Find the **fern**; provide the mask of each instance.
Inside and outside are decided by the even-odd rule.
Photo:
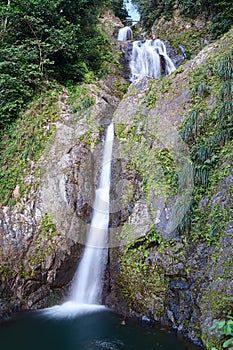
[[[233,81],[226,81],[226,82],[222,84],[219,92],[219,99],[223,101],[225,100],[229,100],[232,99],[233,93]]]
[[[225,125],[227,125],[229,121],[232,126],[233,114],[233,102],[229,101],[222,103],[219,109],[218,114],[219,121]]]
[[[228,55],[225,59],[226,60],[221,61],[218,66],[218,70],[220,78],[227,79],[225,80],[232,79],[233,77],[233,63],[232,65],[233,59],[233,50],[231,50]]]
[[[196,165],[194,169],[194,178],[195,184],[200,184],[204,186],[205,187],[207,187],[208,183],[209,177],[210,166],[205,164],[203,165]]]
[[[200,146],[194,155],[194,159],[198,161],[204,162],[205,161],[209,158],[213,150],[213,148],[211,144],[205,144],[201,146]]]
[[[192,93],[196,95],[197,94],[202,98],[203,98],[207,97],[210,93],[209,87],[204,83],[203,82],[199,84],[197,84],[195,85],[192,90]]]

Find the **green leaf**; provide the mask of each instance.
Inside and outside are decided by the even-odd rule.
[[[224,334],[227,335],[233,335],[233,324],[230,324],[228,321],[224,328]]]
[[[231,337],[231,338],[227,340],[223,343],[223,347],[226,348],[230,347],[229,346],[229,345],[233,345],[233,337]]]
[[[212,330],[216,328],[220,328],[219,329],[224,327],[226,322],[227,321],[218,321],[214,323],[210,328]]]

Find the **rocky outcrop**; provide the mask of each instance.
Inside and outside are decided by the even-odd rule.
[[[110,121],[118,100],[100,87],[90,84],[84,87],[88,101],[93,101],[92,106],[85,108],[85,101],[80,101],[80,95],[76,97],[75,103],[83,108],[79,107],[77,112],[72,112],[67,103],[68,97],[67,92],[64,88],[58,100],[60,111],[60,118],[55,124],[56,131],[54,137],[49,141],[41,158],[37,163],[31,162],[31,173],[25,179],[25,184],[28,184],[28,192],[22,197],[18,196],[16,204],[13,208],[2,205],[0,212],[0,229],[1,255],[0,259],[1,289],[0,315],[5,318],[10,312],[25,308],[34,309],[51,305],[63,299],[68,290],[69,284],[72,279],[85,243],[91,216],[94,191],[98,178],[102,148],[103,134],[106,126]]]
[[[230,48],[231,32],[224,39],[207,47],[192,61],[188,62],[170,76],[155,80],[141,79],[133,82],[114,114],[114,118],[119,158],[123,160],[121,170],[113,186],[120,188],[121,198],[128,198],[128,218],[123,200],[120,203],[122,215],[118,214],[117,238],[119,248],[114,248],[117,244],[117,239],[110,252],[110,293],[105,301],[109,306],[128,316],[144,316],[169,325],[184,334],[194,342],[211,348],[214,344],[210,328],[214,320],[224,318],[232,306],[232,281],[231,277],[232,255],[232,201],[230,190],[232,186],[232,149],[227,141],[220,143],[221,153],[217,153],[219,161],[218,166],[212,167],[208,186],[200,184],[195,176],[195,164],[191,153],[193,141],[184,142],[179,132],[186,124],[190,112],[199,106],[200,101],[215,119],[214,111],[219,108],[217,96],[222,82],[212,78],[215,85],[215,92],[202,96],[202,100],[194,97],[190,76],[200,77],[200,81],[195,80],[196,85],[203,83],[201,74],[210,63],[213,57],[219,57]],[[139,179],[135,197],[134,186],[130,189],[130,179]],[[206,135],[199,136],[203,143],[211,130],[206,127]],[[127,178],[129,181],[128,186],[120,186]]]

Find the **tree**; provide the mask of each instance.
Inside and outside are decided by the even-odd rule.
[[[210,20],[212,24],[212,38],[215,39],[221,35],[229,30],[233,24],[233,7],[232,0],[148,0],[132,0],[137,6],[141,15],[141,17],[145,24],[149,27],[157,20],[162,16],[169,18],[173,14],[175,9],[178,9],[180,15],[187,19],[195,19],[201,16],[205,18]]]
[[[101,66],[102,52],[109,48],[103,35],[96,25],[100,11],[107,5],[112,6],[112,1],[108,0],[103,1],[79,0],[1,0],[0,5],[1,12],[0,45],[0,108],[0,127],[3,127],[15,120],[20,110],[40,86],[43,80],[56,79],[61,82],[82,80],[88,69],[97,73]]]

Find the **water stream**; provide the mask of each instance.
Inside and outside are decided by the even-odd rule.
[[[133,46],[132,55],[130,63],[131,77],[131,81],[141,77],[145,76],[153,78],[159,78],[163,74],[171,74],[176,68],[172,61],[167,54],[166,47],[163,42],[159,39],[154,40],[150,39],[149,40],[135,41],[133,42]]]
[[[117,40],[120,41],[124,41],[131,40],[132,38],[132,29],[130,27],[126,26],[124,27],[119,29],[118,33],[118,37]]]
[[[133,4],[131,0],[124,0],[123,3],[123,5],[126,9],[128,13],[129,17],[129,19],[133,20],[134,21],[139,21],[140,19],[140,15],[135,4]]]

